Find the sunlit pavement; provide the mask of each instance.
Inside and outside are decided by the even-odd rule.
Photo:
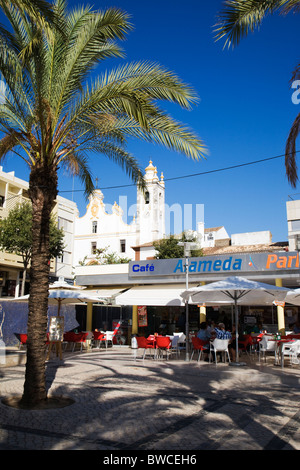
[[[49,395],[71,397],[76,402],[64,408],[47,410],[19,410],[0,403],[0,449],[61,450],[152,451],[243,450],[300,450],[300,365],[290,366],[287,359],[284,369],[274,365],[274,358],[268,356],[267,363],[258,361],[257,356],[243,354],[239,360],[247,365],[237,366],[220,363],[197,362],[195,358],[189,362],[172,358],[155,360],[148,355],[142,360],[142,351],[116,345],[113,348],[71,353],[65,351],[62,362],[53,354],[47,364],[47,383]],[[22,394],[25,366],[4,367],[0,366],[0,399]]]

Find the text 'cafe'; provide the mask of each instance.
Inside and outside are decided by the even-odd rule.
[[[89,272],[80,271],[77,275],[77,281],[79,285],[84,285],[94,289],[101,295],[101,289],[108,288],[112,289],[118,287],[120,293],[115,296],[113,302],[116,307],[126,308],[128,319],[128,337],[133,333],[146,334],[156,332],[171,334],[177,331],[184,331],[185,326],[185,312],[184,303],[180,295],[186,288],[186,277],[190,288],[232,276],[241,276],[249,279],[289,288],[300,288],[300,279],[299,256],[298,252],[279,252],[248,253],[217,256],[208,256],[188,259],[188,276],[186,276],[186,258],[157,260],[131,261],[128,268],[128,273],[109,275],[101,274],[101,267],[93,266]],[[285,306],[240,306],[240,322],[244,329],[250,329],[259,323],[266,325],[269,329],[277,331],[279,323],[279,316],[287,329],[298,320],[298,307],[286,304]],[[230,327],[232,323],[232,307],[218,305],[206,306],[189,305],[190,331],[197,331],[202,320],[224,321]],[[143,307],[143,320],[139,325],[138,316],[138,307]],[[93,323],[93,327],[101,329],[102,325]]]

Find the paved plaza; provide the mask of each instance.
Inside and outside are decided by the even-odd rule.
[[[300,450],[300,366],[273,366],[274,358],[269,357],[266,365],[253,356],[250,361],[244,354],[240,360],[247,361],[247,366],[232,366],[222,363],[216,364],[193,360],[189,362],[175,359],[155,361],[148,356],[143,361],[141,353],[128,347],[113,346],[114,348],[70,353],[65,351],[62,362],[53,354],[47,364],[47,384],[50,395],[68,397],[74,400],[73,404],[64,408],[45,410],[19,410],[0,403],[0,450],[96,450],[109,451],[113,456],[123,452],[153,451],[186,452],[205,450]],[[0,399],[22,394],[25,365],[16,365],[11,367],[0,367]]]

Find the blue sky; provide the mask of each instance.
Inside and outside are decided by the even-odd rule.
[[[266,19],[261,29],[243,40],[237,48],[223,51],[223,43],[214,41],[213,28],[215,17],[222,4],[220,0],[153,0],[149,2],[134,0],[107,0],[91,2],[95,9],[117,6],[131,14],[134,29],[122,45],[126,53],[126,61],[147,60],[157,62],[176,73],[184,81],[192,85],[202,101],[190,111],[182,110],[178,106],[162,104],[164,108],[178,120],[187,124],[202,138],[209,150],[209,156],[204,160],[194,161],[158,146],[138,141],[129,141],[128,148],[145,168],[151,158],[159,173],[163,172],[166,180],[166,203],[170,206],[174,204],[204,204],[204,220],[206,228],[224,225],[229,234],[256,231],[271,230],[274,242],[287,240],[286,202],[290,197],[300,199],[300,188],[293,189],[286,180],[283,157],[254,165],[171,181],[167,180],[179,176],[207,172],[284,154],[286,138],[293,121],[300,110],[300,106],[292,103],[291,75],[299,60],[296,35],[299,27],[300,15],[274,16]],[[90,165],[95,177],[99,178],[100,188],[132,183],[121,169],[101,156],[93,156]],[[80,181],[60,173],[59,184],[60,195],[75,200],[82,216],[87,204],[83,197]],[[105,202],[112,204],[122,196],[128,196],[128,205],[134,204],[136,197],[136,188],[103,189]],[[26,171],[15,157],[8,157],[3,165],[4,171],[15,170],[16,176],[25,179]],[[115,61],[107,61],[101,66],[108,70],[116,65]],[[83,0],[69,1],[69,5],[88,3]],[[197,227],[195,219],[191,228]]]

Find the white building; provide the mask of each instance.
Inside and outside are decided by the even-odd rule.
[[[73,248],[74,220],[77,213],[77,207],[75,203],[58,195],[53,212],[56,216],[60,227],[64,227],[65,231],[65,238],[64,242],[66,246],[62,259],[52,261],[50,267],[50,273],[53,278],[60,276],[71,278],[73,277]],[[6,218],[11,210],[18,205],[29,201],[28,192],[29,185],[28,182],[16,177],[14,172],[4,172],[0,165],[0,218]],[[20,289],[20,284],[22,279],[23,265],[22,258],[17,255],[0,251],[0,296],[18,296]]]
[[[74,257],[74,266],[78,266],[82,261],[86,264],[92,264],[96,262],[97,250],[106,249],[108,253],[113,253],[120,257],[126,258],[135,259],[135,252],[134,248],[142,244],[148,243],[152,244],[153,241],[164,237],[165,233],[165,187],[163,176],[159,179],[157,175],[157,170],[150,161],[148,166],[145,170],[146,189],[144,193],[137,188],[137,194],[136,213],[130,225],[123,221],[123,209],[115,202],[113,206],[104,203],[104,196],[101,190],[97,189],[90,197],[86,212],[83,217],[78,217],[75,222]],[[109,212],[106,210],[109,205]]]
[[[230,238],[224,226],[215,227],[211,228],[205,228],[204,226],[204,222],[198,222],[198,233],[197,235],[200,242],[202,248],[207,247],[213,247],[215,246],[217,241],[226,240],[229,242]]]
[[[290,200],[292,201],[287,201],[286,206],[287,211],[288,233],[289,248],[291,252],[295,250],[300,251],[300,200]]]
[[[59,258],[56,259],[55,276],[73,279],[74,274],[73,271],[74,259],[73,261],[74,245],[74,230],[76,217],[78,216],[78,211],[76,203],[73,202],[58,195],[56,201],[56,206],[55,210],[58,223],[58,228],[62,228],[64,231],[64,243],[65,245],[63,255]]]

